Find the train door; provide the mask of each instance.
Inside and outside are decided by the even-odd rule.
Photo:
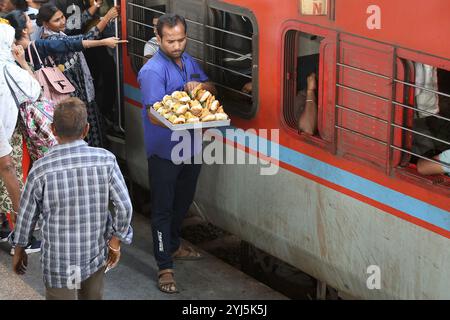
[[[136,80],[136,76],[145,61],[143,54],[146,42],[154,36],[153,19],[166,12],[172,12],[182,15],[186,18],[188,42],[186,50],[191,56],[199,62],[218,89],[218,96],[223,104],[226,112],[242,118],[251,118],[256,114],[258,103],[258,73],[257,38],[258,34],[256,19],[250,11],[241,7],[214,0],[131,0],[125,2],[127,27],[128,55],[123,58],[129,61],[123,64],[126,71],[124,88],[125,122],[126,129],[125,138],[126,157],[131,180],[143,187],[148,188],[147,169],[147,163],[144,151],[143,132],[141,121],[140,93]],[[252,84],[252,90],[245,92],[242,87]]]
[[[131,0],[122,2],[126,10],[126,30],[128,43],[127,48],[127,55],[124,56],[124,96],[123,103],[124,107],[125,133],[125,158],[128,166],[130,180],[144,189],[149,189],[147,170],[147,164],[143,138],[141,94],[136,79],[139,71],[145,62],[144,52],[147,42],[155,36],[153,21],[160,16],[169,10],[169,1],[163,0]]]

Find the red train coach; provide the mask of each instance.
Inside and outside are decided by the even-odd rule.
[[[361,298],[450,298],[450,255],[446,249],[450,236],[450,179],[444,175],[425,176],[416,171],[419,159],[429,159],[449,170],[449,166],[433,157],[450,148],[450,44],[448,40],[450,3],[445,0],[371,0],[225,0],[122,0],[122,35],[130,41],[122,53],[123,79],[123,105],[125,140],[121,153],[127,162],[133,181],[148,188],[140,113],[140,94],[136,80],[137,73],[144,62],[143,51],[145,43],[154,35],[152,19],[166,12],[176,12],[186,17],[188,25],[188,52],[198,60],[219,89],[219,96],[231,118],[232,127],[222,131],[224,150],[244,153],[253,160],[261,154],[277,165],[277,174],[270,176],[260,175],[260,169],[268,163],[203,166],[194,207],[209,220],[271,254],[299,268],[342,292]],[[298,131],[296,111],[299,91],[305,89],[307,74],[317,73],[317,132],[310,134]],[[260,149],[261,143],[268,143],[276,153]],[[268,137],[266,129],[278,129]],[[241,89],[251,83],[251,92]]]

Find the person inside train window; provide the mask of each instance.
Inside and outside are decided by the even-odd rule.
[[[187,42],[186,23],[184,18],[176,14],[165,14],[159,17],[157,28],[157,37],[160,48],[152,58],[141,69],[138,75],[138,81],[142,95],[143,110],[142,115],[144,130],[144,138],[148,163],[150,188],[152,193],[151,216],[154,255],[158,266],[158,288],[165,293],[178,293],[174,277],[173,263],[174,259],[194,260],[202,257],[197,251],[181,242],[180,235],[181,223],[193,200],[201,165],[194,162],[194,156],[201,153],[201,142],[194,139],[188,143],[192,148],[188,150],[183,150],[182,154],[173,154],[175,147],[181,142],[172,140],[172,131],[155,119],[149,120],[147,108],[175,91],[185,90],[189,92],[199,87],[216,95],[216,89],[203,70],[191,56],[185,52]]]
[[[252,60],[252,40],[250,39],[253,35],[253,26],[251,20],[244,16],[215,9],[211,10],[212,20],[216,28],[225,30],[228,32],[217,31],[211,39],[213,44],[219,48],[223,48],[225,50],[216,49],[211,51],[210,61],[219,66],[215,68],[211,68],[211,76],[215,82],[222,84],[218,88],[223,101],[226,107],[234,108],[245,113],[252,108],[252,98],[241,93],[251,94]]]
[[[294,105],[294,113],[297,120],[297,124],[299,133],[303,132],[307,134],[312,135],[316,134],[317,130],[317,84],[316,73],[310,73],[306,79],[306,88],[302,88],[297,95],[296,102]]]
[[[310,34],[300,33],[299,38],[299,50],[297,60],[297,94],[294,105],[294,114],[299,133],[305,133],[309,135],[315,135],[317,132],[317,102],[318,92],[317,79],[319,64],[319,49],[321,38]]]
[[[144,53],[143,51],[144,60],[144,64],[151,58],[152,58],[154,54],[158,51],[159,47],[159,45],[156,36],[156,27],[158,20],[159,19],[155,17],[154,19],[153,17],[153,24],[154,32],[155,36],[148,40],[144,47]]]
[[[424,110],[430,113],[440,116],[439,118],[424,112],[415,112],[413,124],[413,130],[422,134],[414,134],[413,139],[412,152],[419,155],[429,157],[440,153],[449,148],[450,142],[450,97],[445,95],[450,95],[450,72],[442,69],[432,68],[433,72],[430,74],[436,76],[436,80],[427,80],[421,82],[430,83],[424,85],[417,81],[416,76],[416,85],[442,93],[440,94],[416,88],[415,93],[415,106],[417,109]],[[436,138],[442,141],[435,140],[428,137]],[[416,71],[418,64],[415,63]],[[413,162],[419,159],[412,159]]]
[[[442,165],[431,161],[423,159],[419,159],[417,163],[417,169],[420,174],[424,175],[428,175],[445,174],[450,175],[450,149],[449,149],[434,157],[434,159],[443,163],[447,165],[447,166]]]

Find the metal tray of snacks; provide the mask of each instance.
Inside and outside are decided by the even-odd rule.
[[[171,130],[177,130],[196,129],[229,126],[231,121],[228,116],[224,111],[218,100],[210,92],[202,89],[200,84],[189,94],[183,91],[176,91],[169,95],[164,96],[163,100],[155,103],[151,106],[148,106],[147,112],[149,117],[152,122],[156,120]]]

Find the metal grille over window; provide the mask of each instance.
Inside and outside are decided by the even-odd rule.
[[[337,117],[335,126],[336,130],[336,152],[345,157],[365,162],[390,174],[393,168],[402,168],[417,176],[417,165],[422,159],[441,166],[445,172],[450,172],[450,164],[439,160],[439,155],[450,149],[450,72],[428,65],[399,58],[393,48],[377,43],[357,41],[350,37],[344,37],[340,43],[338,67],[339,74],[336,85],[338,96],[336,106]],[[449,185],[449,181],[441,176],[430,178],[431,183]]]
[[[403,153],[404,163],[415,165],[422,159],[443,167],[445,172],[450,172],[450,163],[441,161],[439,155],[449,152],[450,148],[450,71],[442,69],[429,65],[402,59],[403,63],[409,65],[410,71],[409,81],[403,81],[400,79],[394,79],[395,83],[405,86],[405,91],[408,92],[408,98],[405,103],[393,102],[397,108],[403,108],[408,115],[409,121],[405,121],[402,125],[392,124],[395,128],[401,130],[403,135],[407,137],[402,145],[394,144],[390,147]],[[432,179],[432,182],[450,186],[450,180],[439,178],[437,179]]]
[[[257,80],[258,68],[254,45],[256,35],[256,19],[244,9],[215,1],[193,0],[164,1],[134,0],[127,2],[128,8],[128,27],[129,53],[132,58],[133,66],[136,72],[140,69],[145,61],[143,54],[145,44],[153,35],[152,18],[158,17],[166,11],[177,13],[185,17],[187,25],[188,44],[186,51],[202,65],[210,78],[215,84],[219,91],[218,95],[227,112],[246,118],[254,117],[257,108],[258,86]],[[192,10],[195,6],[199,10]]]
[[[395,92],[392,87],[394,51],[391,47],[369,42],[363,44],[355,43],[351,37],[341,39],[337,66],[339,75],[336,83],[338,95],[336,104],[337,112],[336,127],[337,131],[336,138],[337,153],[346,157],[364,162],[377,168],[388,171],[390,167],[390,140],[392,136],[389,124],[394,121],[401,124],[402,110],[391,110],[392,102]],[[394,166],[399,163],[399,153],[393,155]]]
[[[241,15],[232,13],[217,9],[210,8],[209,13],[209,23],[206,27],[208,31],[205,44],[207,48],[206,55],[206,62],[208,73],[217,86],[221,96],[225,97],[224,104],[230,106],[234,112],[243,116],[251,116],[253,107],[252,94],[256,86],[253,80],[253,52],[252,47],[253,25],[249,18]]]
[[[131,0],[133,1],[127,1],[127,19],[128,41],[129,41],[128,48],[128,53],[131,57],[132,66],[135,72],[138,72],[146,60],[144,56],[147,43],[155,36],[154,26],[153,24],[154,20],[166,12],[166,6],[165,1]]]

